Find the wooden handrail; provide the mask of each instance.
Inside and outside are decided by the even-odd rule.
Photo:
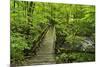
[[[48,24],[46,27],[38,37],[38,38],[35,45],[33,45],[31,49],[33,51],[31,52],[36,52],[38,50],[36,49],[40,47],[40,42],[41,44],[42,40],[47,32],[50,26]]]

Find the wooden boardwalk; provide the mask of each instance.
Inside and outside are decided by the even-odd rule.
[[[37,55],[32,57],[33,58],[28,59],[25,65],[34,65],[47,64],[52,64],[56,63],[55,60],[55,44],[56,36],[55,31],[55,27],[50,27],[47,32],[44,38],[42,43],[41,44],[40,48],[37,53]]]

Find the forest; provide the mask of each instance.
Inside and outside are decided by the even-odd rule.
[[[23,1],[19,1],[11,0],[10,3],[10,40],[11,46],[10,44],[11,52],[11,64],[18,65],[29,65],[33,63],[34,62],[25,63],[27,62],[29,62],[25,60],[35,56],[40,49],[42,53],[42,48],[41,50],[42,44],[45,40],[43,42],[43,39],[45,39],[50,42],[52,42],[51,44],[49,43],[45,43],[47,44],[54,45],[54,48],[52,49],[54,52],[55,63],[59,64],[60,63],[69,63],[80,62],[84,62],[95,61],[95,6],[93,5],[87,5],[73,4],[55,3],[41,2]],[[48,48],[48,50],[46,49],[48,52],[49,50]],[[49,33],[46,32],[50,31],[49,32]],[[45,49],[45,47],[43,48]]]

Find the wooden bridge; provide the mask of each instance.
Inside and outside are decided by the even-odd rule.
[[[31,58],[26,60],[26,63],[23,64],[28,65],[35,65],[39,64],[37,65],[42,64],[52,64],[56,63],[55,58],[55,46],[56,36],[55,31],[55,27],[51,25],[48,25],[44,31],[42,33],[42,37],[40,38],[39,39],[38,43],[34,46],[35,47],[31,49],[34,51],[36,51],[36,55],[32,57]]]

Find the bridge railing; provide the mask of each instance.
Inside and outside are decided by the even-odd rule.
[[[51,25],[47,25],[40,35],[36,38],[38,39],[33,40],[33,44],[31,49],[32,51],[32,52],[36,54],[36,53],[42,45],[41,44],[44,37],[48,30],[50,26]]]

